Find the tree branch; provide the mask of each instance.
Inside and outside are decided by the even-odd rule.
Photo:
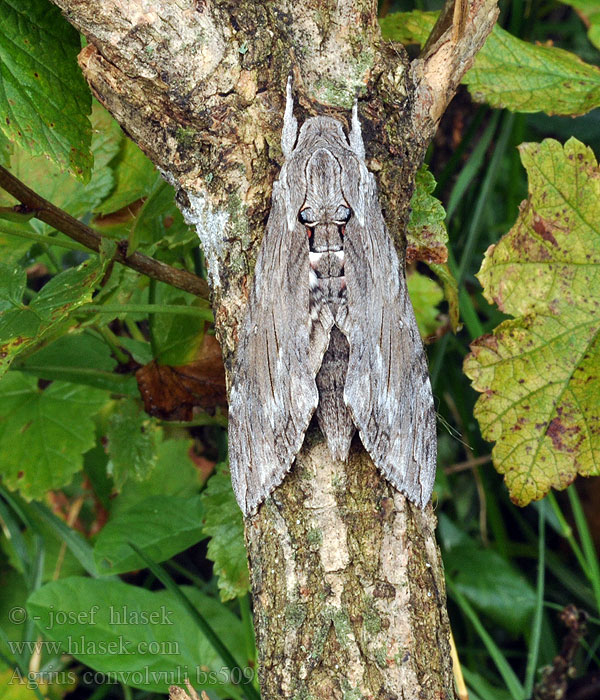
[[[429,140],[434,134],[440,119],[464,75],[471,66],[476,55],[483,45],[494,25],[499,12],[496,0],[447,0],[420,57],[411,63],[411,74],[415,87],[415,99],[412,109],[413,122],[426,129],[426,139]]]
[[[425,55],[411,65],[404,49],[381,42],[375,0],[339,0],[335,2],[236,0],[155,0],[149,12],[145,0],[53,0],[90,42],[80,56],[80,64],[97,97],[179,190],[178,202],[188,221],[195,224],[207,260],[217,334],[230,372],[239,322],[246,307],[254,264],[270,208],[272,185],[282,163],[280,144],[286,79],[292,71],[294,79],[295,113],[300,122],[315,114],[330,114],[347,123],[350,107],[357,96],[369,167],[375,172],[388,228],[402,250],[415,176],[443,109],[491,27],[496,11],[493,0],[471,0],[466,21],[458,9],[454,32],[446,27]],[[245,524],[251,569],[262,694],[265,700],[305,697],[327,700],[346,696],[430,700],[454,697],[442,562],[434,540],[435,516],[432,508],[415,509],[381,477],[357,440],[348,463],[333,461],[316,431],[308,432],[303,449],[286,480]]]
[[[0,187],[17,199],[25,209],[20,213],[29,213],[93,251],[97,252],[101,250],[103,237],[97,232],[54,205],[33,191],[8,171],[0,165]],[[157,280],[204,298],[208,298],[209,290],[206,281],[185,270],[178,269],[137,252],[127,255],[127,241],[119,241],[114,258],[115,261]]]

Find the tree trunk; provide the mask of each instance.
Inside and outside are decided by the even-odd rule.
[[[443,111],[496,19],[496,0],[472,0],[458,6],[453,30],[445,16],[439,21],[422,56],[411,63],[403,47],[381,42],[374,0],[282,0],[275,2],[236,0],[53,0],[89,41],[79,60],[94,93],[178,190],[178,202],[189,223],[195,225],[207,260],[216,328],[229,374],[256,256],[269,211],[272,184],[282,161],[280,141],[287,76],[293,74],[297,118],[326,113],[348,123],[349,110],[357,96],[369,168],[376,174],[385,220],[401,254],[415,175]],[[434,537],[435,518],[431,505],[422,512],[384,482],[356,439],[347,465],[332,461],[317,431],[310,432],[290,474],[246,525],[263,698],[454,698],[443,573]]]

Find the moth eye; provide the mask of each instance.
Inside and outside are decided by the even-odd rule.
[[[299,212],[298,218],[301,223],[306,226],[313,226],[316,222],[316,216],[313,210],[309,207],[304,209]]]
[[[347,206],[340,205],[336,210],[333,221],[336,225],[342,226],[347,223],[351,216],[351,211]]]

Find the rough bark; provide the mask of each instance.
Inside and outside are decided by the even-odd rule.
[[[458,30],[441,20],[422,57],[411,64],[403,48],[380,41],[375,0],[282,0],[275,2],[240,0],[53,0],[89,41],[79,60],[94,93],[178,190],[178,201],[189,222],[196,226],[207,259],[217,331],[228,371],[236,347],[236,330],[247,300],[251,273],[268,214],[272,184],[282,160],[280,141],[286,79],[293,72],[298,118],[327,113],[347,122],[353,100],[358,97],[369,168],[376,173],[386,222],[401,251],[415,175],[446,104],[491,29],[497,13],[495,0],[469,0]],[[246,526],[254,595],[254,608],[263,698],[454,698],[442,569],[434,538],[435,517],[431,505],[422,512],[389,488],[356,442],[348,464],[332,462],[317,434],[310,433],[290,475]]]

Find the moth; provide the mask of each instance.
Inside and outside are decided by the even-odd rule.
[[[425,354],[407,291],[405,275],[381,213],[374,176],[366,169],[364,146],[356,103],[348,138],[339,120],[323,116],[307,119],[299,131],[293,112],[291,86],[289,82],[281,143],[285,161],[273,189],[271,210],[257,259],[254,281],[245,317],[241,323],[229,405],[230,464],[234,493],[245,515],[251,514],[282,480],[293,465],[314,412],[333,459],[346,460],[355,430],[378,469],[393,486],[422,508],[429,502],[434,482],[436,462],[436,436],[435,413]]]

